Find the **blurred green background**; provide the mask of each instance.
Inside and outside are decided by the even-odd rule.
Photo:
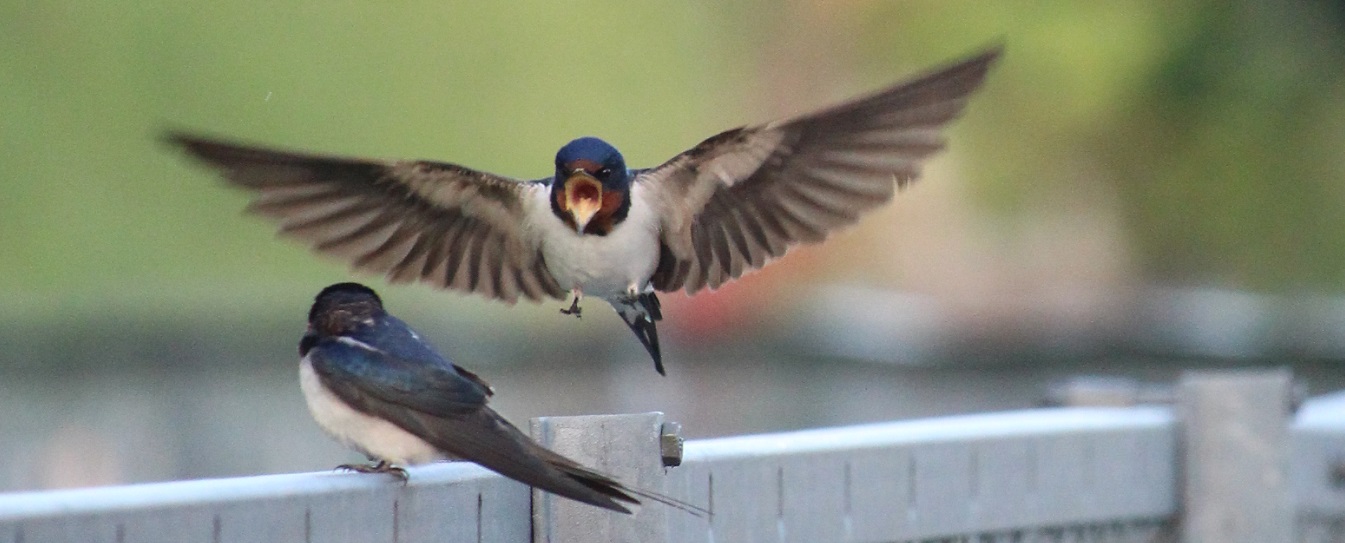
[[[155,0],[140,2],[0,2],[0,278],[0,406],[13,417],[0,425],[0,454],[45,457],[0,473],[0,490],[325,467],[345,457],[306,420],[294,380],[294,347],[313,293],[328,283],[353,278],[345,267],[273,236],[273,224],[240,213],[246,199],[157,140],[169,127],[332,154],[450,161],[520,178],[545,177],[555,150],[573,137],[595,134],[619,146],[632,166],[652,166],[720,130],[804,112],[1002,43],[1007,52],[920,182],[853,229],[712,294],[669,296],[664,332],[671,378],[659,380],[615,316],[601,307],[581,322],[556,316],[560,302],[509,308],[472,297],[359,277],[465,366],[481,368],[503,391],[495,403],[509,416],[662,409],[686,423],[692,437],[1024,405],[1044,380],[1082,370],[1163,378],[1192,363],[1295,363],[1323,389],[1340,382],[1342,340],[1331,325],[1345,319],[1345,114],[1345,2],[1170,1],[989,3],[965,1],[669,3],[635,6],[615,1],[491,3],[226,2],[197,5]],[[1200,308],[1214,295],[1214,319],[1191,334],[1134,347],[1126,332],[1093,347],[1097,334],[1144,321],[1148,302]],[[853,355],[847,319],[863,310],[903,338],[942,333],[931,356],[916,356],[921,339],[873,347],[893,356]],[[1287,332],[1308,342],[1267,349],[1182,348],[1190,338],[1257,342]],[[829,311],[847,297],[827,285],[898,295],[899,314],[862,302]],[[836,399],[838,407],[785,405],[795,393]],[[131,462],[149,455],[157,468]]]

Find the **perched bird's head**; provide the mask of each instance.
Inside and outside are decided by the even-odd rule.
[[[558,151],[555,161],[556,170],[552,186],[552,206],[557,215],[580,234],[604,235],[625,217],[629,207],[628,190],[630,186],[630,173],[620,152],[609,144],[595,137],[583,137],[571,141]]]
[[[361,326],[371,325],[374,319],[385,314],[380,298],[373,290],[366,286],[356,283],[338,283],[325,288],[317,295],[309,313],[308,321],[309,333],[321,336],[339,336],[350,332]]]

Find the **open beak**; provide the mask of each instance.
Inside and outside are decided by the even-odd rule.
[[[582,234],[587,225],[601,208],[603,195],[602,184],[592,176],[581,170],[577,170],[566,179],[564,186],[564,193],[566,208],[574,219],[577,232]]]

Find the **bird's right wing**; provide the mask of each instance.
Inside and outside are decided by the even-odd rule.
[[[423,281],[438,287],[476,293],[513,303],[520,297],[532,300],[561,297],[565,294],[546,269],[540,254],[540,239],[528,219],[532,213],[550,213],[549,209],[539,209],[547,187],[542,183],[520,181],[451,164],[425,161],[378,161],[279,151],[174,133],[167,140],[221,171],[227,181],[254,193],[248,211],[279,220],[281,234],[305,241],[317,251],[351,261],[357,270],[386,274],[391,282]]]
[[[831,233],[856,222],[863,213],[890,201],[896,189],[916,179],[924,160],[944,147],[942,132],[963,110],[1001,50],[993,48],[963,61],[859,99],[790,119],[725,131],[706,140],[653,169],[640,172],[634,182],[662,217],[662,249],[657,269],[650,282],[660,291],[713,289],[769,262],[797,244],[820,242]]]

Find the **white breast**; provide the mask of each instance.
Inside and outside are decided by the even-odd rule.
[[[444,455],[424,441],[389,422],[360,412],[348,406],[323,385],[306,356],[300,363],[300,384],[310,412],[320,427],[339,442],[368,456],[395,464],[410,465],[432,462],[447,459]]]
[[[567,289],[580,288],[586,296],[611,298],[623,295],[633,287],[638,293],[644,290],[656,267],[659,254],[659,221],[648,202],[642,201],[643,191],[641,186],[635,185],[631,190],[632,205],[626,219],[605,236],[580,235],[550,212],[549,205],[544,212],[535,214],[542,240],[541,249],[548,269],[561,287]],[[542,199],[549,197],[543,192]]]

